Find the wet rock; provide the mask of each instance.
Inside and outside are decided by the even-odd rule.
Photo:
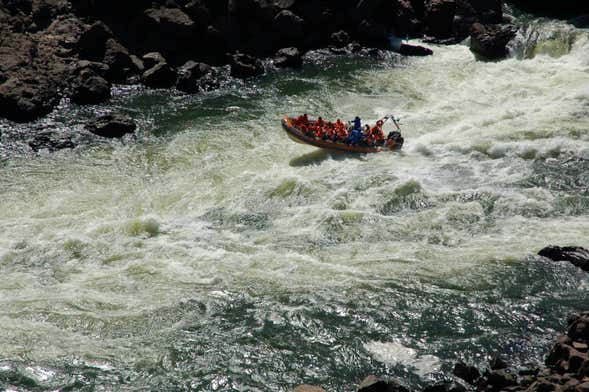
[[[496,370],[507,369],[509,366],[508,362],[500,356],[496,356],[491,360],[489,365],[491,370]]]
[[[433,55],[433,51],[430,49],[422,46],[416,45],[411,45],[403,43],[402,43],[399,48],[397,52],[403,55],[410,56],[426,56]]]
[[[511,39],[515,37],[517,30],[514,26],[488,25],[483,25],[479,23],[476,23],[471,26],[471,41],[470,46],[471,50],[479,55],[489,59],[496,59],[505,57],[507,54],[507,45]]]
[[[177,75],[170,65],[165,62],[157,64],[143,73],[141,80],[143,84],[149,87],[156,88],[167,88],[171,87],[175,85],[177,79]]]
[[[403,386],[395,380],[385,381],[380,379],[374,375],[370,375],[364,379],[361,383],[358,388],[358,392],[410,392],[407,388]]]
[[[475,381],[479,379],[481,375],[479,371],[476,367],[467,365],[461,362],[460,363],[456,363],[453,370],[453,374],[463,380],[471,384],[475,384]]]
[[[31,149],[35,152],[45,149],[51,152],[64,149],[70,149],[75,148],[75,144],[69,136],[59,135],[52,131],[47,131],[36,134],[33,138],[28,140],[28,144]]]
[[[0,85],[0,116],[16,122],[26,122],[35,120],[50,113],[59,102],[59,95],[56,86],[46,79],[42,77],[35,77],[31,76],[23,79],[12,77]]]
[[[108,138],[119,138],[127,134],[133,133],[136,128],[134,121],[129,116],[118,114],[109,114],[98,118],[86,125],[85,129],[96,135]]]
[[[109,66],[108,79],[114,83],[120,83],[125,81],[127,77],[137,72],[135,65],[130,57],[129,51],[122,45],[114,39],[110,37],[105,44],[105,52],[103,62],[104,63]]]
[[[238,78],[245,78],[260,75],[264,73],[264,68],[262,62],[258,59],[252,56],[245,54],[237,53],[230,56],[231,75]]]
[[[325,389],[321,388],[321,387],[309,385],[305,384],[306,385],[301,385],[296,387],[293,391],[294,392],[326,392]]]
[[[449,37],[453,36],[453,22],[456,10],[456,2],[453,0],[431,0],[426,6],[424,20],[426,34],[436,37]]]
[[[111,97],[111,86],[109,82],[89,69],[83,70],[76,79],[71,96],[72,102],[79,104],[96,104],[104,102]]]
[[[549,259],[555,261],[566,261],[570,262],[574,265],[586,271],[589,271],[589,252],[586,248],[572,246],[570,247],[548,246],[540,251],[538,255]]]
[[[301,53],[298,49],[294,47],[280,49],[277,53],[274,61],[274,65],[281,68],[286,67],[294,68],[298,68],[302,67],[303,62]]]
[[[179,90],[188,93],[194,93],[207,88],[204,88],[204,82],[203,77],[213,73],[213,69],[210,65],[203,63],[198,63],[190,60],[178,69],[178,77],[176,87]],[[212,80],[212,76],[208,79]]]
[[[584,312],[580,314],[573,317],[570,323],[568,331],[568,336],[574,341],[589,343],[589,312]]]

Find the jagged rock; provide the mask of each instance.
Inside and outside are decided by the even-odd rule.
[[[426,56],[433,55],[433,51],[430,49],[422,46],[416,45],[411,45],[403,43],[402,43],[399,48],[397,52],[403,55],[410,56]]]
[[[426,34],[436,37],[441,38],[451,37],[453,34],[453,22],[456,10],[456,2],[453,0],[431,0],[426,6],[424,20]]]
[[[176,88],[181,91],[188,93],[195,93],[204,88],[204,80],[202,80],[204,76],[210,74],[214,71],[208,64],[189,61],[178,69],[178,78],[176,84]]]
[[[143,73],[141,80],[143,84],[149,87],[156,88],[167,88],[171,87],[175,84],[177,79],[177,75],[175,71],[166,62],[162,62],[157,64]]]
[[[112,82],[117,83],[124,82],[127,77],[137,72],[135,65],[130,57],[129,51],[112,37],[105,42],[105,52],[103,62],[104,63],[109,66],[108,79]]]
[[[370,375],[364,379],[361,383],[358,388],[358,392],[409,392],[409,390],[405,387],[400,384],[395,380],[385,381],[380,379],[373,375]]]
[[[453,370],[453,374],[463,380],[471,384],[475,384],[475,381],[479,379],[481,375],[479,371],[476,367],[467,365],[461,362],[462,363],[456,363]]]
[[[132,133],[136,130],[136,126],[132,118],[128,116],[119,114],[110,114],[108,115],[102,116],[94,120],[85,127],[88,131],[102,137],[111,138],[119,138],[127,134]]]
[[[499,391],[503,389],[508,387],[517,385],[516,376],[502,369],[499,370],[494,370],[486,374],[486,384],[491,387],[492,391]]]
[[[296,387],[293,391],[294,392],[326,392],[325,389],[322,388],[317,386],[308,385],[304,384],[306,385],[301,385]]]
[[[92,60],[98,60],[103,58],[106,50],[106,41],[114,37],[112,31],[103,22],[99,21],[91,25],[87,30],[83,32],[78,42],[78,49],[80,58]]]
[[[59,102],[59,95],[56,86],[45,78],[32,76],[27,78],[22,79],[15,77],[10,78],[0,85],[0,116],[16,122],[26,122],[35,120],[50,113]]]
[[[285,67],[298,68],[302,67],[303,62],[301,53],[298,49],[294,47],[280,49],[277,53],[274,61],[275,67]]]
[[[85,69],[80,74],[74,83],[74,87],[70,99],[71,97],[72,102],[79,104],[96,104],[101,103],[109,99],[111,95],[111,86],[109,82],[89,69]]]
[[[514,26],[489,25],[485,26],[479,23],[476,23],[471,26],[471,40],[470,47],[472,51],[488,59],[495,59],[505,57],[507,54],[507,45],[509,41],[515,37],[517,30]]]
[[[245,54],[237,53],[230,56],[231,75],[238,78],[245,78],[260,75],[264,73],[264,68],[262,62],[258,59],[252,56]]]
[[[542,256],[554,261],[569,261],[574,265],[586,271],[589,271],[589,252],[587,249],[580,247],[568,247],[550,246],[541,250],[537,255]]]

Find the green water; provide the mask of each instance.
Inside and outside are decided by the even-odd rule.
[[[421,59],[309,58],[304,71],[276,73],[245,83],[233,82],[218,92],[190,97],[167,91],[119,90],[109,107],[76,108],[65,105],[41,125],[65,132],[79,133],[84,119],[111,108],[131,114],[139,124],[137,139],[80,145],[77,149],[33,155],[17,141],[22,128],[2,122],[4,160],[0,171],[0,386],[7,390],[158,391],[287,391],[302,383],[317,383],[332,391],[350,391],[367,374],[397,376],[412,388],[442,378],[458,359],[481,365],[498,352],[511,357],[515,366],[538,363],[564,324],[564,316],[589,304],[589,277],[571,265],[546,263],[533,255],[547,244],[588,246],[589,166],[589,65],[587,32],[547,21],[540,31],[558,31],[533,46],[525,55],[498,62],[477,62],[466,46],[434,47],[435,56]],[[403,152],[368,156],[332,155],[290,142],[278,125],[283,114],[308,113],[330,117],[375,119],[392,111],[401,117],[406,143]]]

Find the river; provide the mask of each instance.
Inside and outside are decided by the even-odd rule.
[[[350,391],[367,374],[394,376],[413,388],[444,377],[458,359],[482,366],[494,355],[504,354],[517,366],[540,364],[554,337],[564,329],[567,313],[588,308],[589,276],[570,265],[538,261],[533,255],[548,244],[589,246],[589,33],[562,22],[532,19],[510,59],[497,62],[477,61],[466,45],[434,46],[434,57],[377,59],[311,54],[303,71],[275,72],[254,81],[232,82],[218,91],[191,97],[172,92],[120,87],[108,106],[77,108],[65,104],[48,119],[26,127],[0,123],[2,135],[18,134],[38,125],[75,133],[88,116],[115,109],[132,115],[140,126],[136,138],[35,155],[4,140],[0,178],[0,386],[8,390],[153,391],[288,391],[301,382],[322,385],[331,391]],[[283,115],[306,113],[331,118],[374,120],[391,111],[400,116],[406,144],[402,152],[361,156],[332,155],[289,141],[278,123]]]

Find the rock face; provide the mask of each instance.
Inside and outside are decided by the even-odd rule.
[[[483,57],[490,59],[497,59],[505,57],[507,54],[507,44],[514,38],[517,31],[515,27],[511,26],[489,25],[485,26],[479,23],[474,23],[471,28],[471,40],[470,47],[472,51]]]
[[[111,87],[110,83],[102,77],[96,74],[93,70],[87,68],[82,70],[74,83],[74,87],[71,96],[72,102],[79,104],[96,104],[101,103],[109,99],[111,95],[110,91]]]
[[[120,138],[126,134],[133,133],[136,128],[134,121],[128,116],[117,114],[110,114],[98,118],[90,123],[86,125],[86,130],[96,135],[108,138]]]
[[[14,77],[9,79],[0,86],[0,116],[16,122],[26,122],[34,120],[46,115],[52,111],[59,101],[59,95],[56,86],[45,78],[31,76],[31,77],[21,79]]]
[[[585,271],[589,271],[589,252],[587,249],[580,247],[568,247],[550,246],[541,250],[538,255],[549,259],[555,261],[567,261],[580,268]]]

